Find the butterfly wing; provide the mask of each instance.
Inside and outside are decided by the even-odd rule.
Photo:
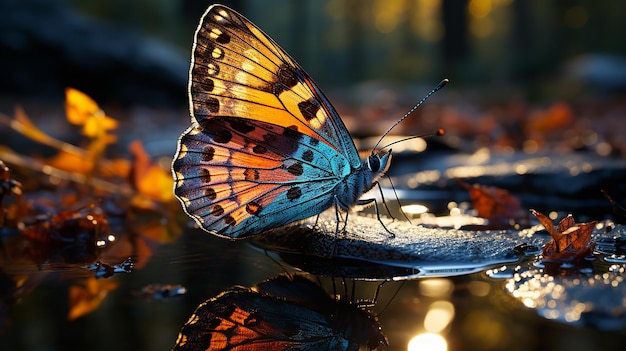
[[[192,126],[181,138],[178,151],[173,164],[175,183],[175,193],[183,203],[185,211],[205,229],[217,235],[232,238],[241,238],[318,214],[332,205],[333,197],[329,195],[336,183],[337,177],[333,170],[336,165],[327,155],[335,153],[333,149],[317,140],[290,129],[259,121],[225,118],[204,119],[198,126]],[[344,173],[349,171],[349,166],[343,165]]]
[[[205,13],[197,30],[190,73],[189,93],[192,116],[192,127],[181,136],[173,165],[175,192],[188,214],[206,230],[225,237],[240,238],[315,215],[332,206],[335,200],[332,194],[334,187],[355,168],[361,166],[357,151],[342,121],[326,98],[301,68],[272,40],[243,16],[223,6],[213,5]]]
[[[357,150],[343,122],[328,100],[299,65],[270,38],[246,18],[229,8],[219,5],[212,5],[205,13],[195,34],[190,73],[189,96],[193,118],[196,122],[221,116],[232,118],[246,118],[290,128],[328,144],[341,154],[346,155],[352,166],[359,167],[360,161]]]

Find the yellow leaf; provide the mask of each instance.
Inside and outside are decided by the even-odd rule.
[[[62,151],[60,151],[57,155],[47,160],[47,164],[51,166],[68,172],[75,173],[83,174],[84,175],[89,174],[93,171],[94,163],[87,155],[79,155]]]
[[[66,110],[66,117],[69,122],[73,124],[79,125],[83,124],[94,115],[102,115],[103,113],[95,101],[87,95],[73,88],[66,88],[66,102],[65,106]]]
[[[133,177],[132,181],[135,187],[141,195],[144,195],[152,199],[163,202],[167,202],[173,199],[173,180],[170,171],[162,168],[159,165],[152,162],[149,156],[139,141],[135,141],[130,146],[130,151],[134,158],[132,170]]]
[[[83,129],[83,133],[84,135],[92,138],[100,136],[105,134],[109,130],[117,128],[118,122],[114,119],[107,116],[102,115],[100,116],[93,116],[87,119],[84,124]]]

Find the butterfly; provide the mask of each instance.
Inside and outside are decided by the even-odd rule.
[[[301,275],[288,276],[281,275],[265,281],[251,288],[238,286],[230,289],[200,304],[181,330],[174,347],[173,351],[226,350],[331,350],[342,351],[363,349],[372,350],[387,350],[388,343],[374,314],[344,298],[337,299],[330,296],[316,283]]]
[[[346,127],[328,99],[302,68],[265,33],[242,15],[222,5],[212,5],[205,12],[195,33],[188,90],[192,125],[181,135],[172,165],[174,192],[186,213],[206,231],[226,238],[237,239],[246,237],[317,215],[334,206],[339,223],[339,211],[347,212],[353,205],[371,203],[374,199],[360,200],[361,195],[373,188],[390,165],[391,151],[374,150],[362,161]]]

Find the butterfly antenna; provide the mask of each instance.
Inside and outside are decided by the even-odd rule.
[[[447,78],[441,81],[438,85],[429,92],[414,106],[401,118],[397,121],[384,133],[382,135],[374,146],[373,150],[377,150],[378,146],[385,137],[399,124],[410,115],[418,108],[432,95],[436,92],[444,87],[449,81]]]
[[[441,128],[440,128],[435,131],[431,133],[422,135],[417,135],[408,137],[398,140],[392,142],[381,147],[380,149],[385,149],[392,145],[396,144],[410,140],[420,138],[424,138],[434,136],[442,136],[445,134],[445,130]]]

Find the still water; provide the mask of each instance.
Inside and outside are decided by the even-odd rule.
[[[457,259],[458,267],[448,261],[445,272],[437,258],[437,250],[423,253],[421,262],[400,266],[397,259],[388,267],[378,262],[316,258],[307,263],[305,259],[295,263],[319,271],[311,279],[320,283],[326,292],[347,295],[356,307],[367,309],[379,316],[379,322],[391,350],[568,350],[609,349],[623,346],[626,303],[621,263],[612,264],[601,257],[596,258],[594,268],[599,274],[578,274],[575,278],[543,276],[539,271],[532,251],[516,253],[513,245],[498,252],[476,254],[492,256],[485,266],[471,254],[481,250],[481,239],[477,239],[467,256]],[[19,299],[5,298],[3,308],[5,324],[0,343],[5,350],[166,350],[173,347],[180,329],[200,303],[235,285],[249,287],[286,272],[294,275],[297,271],[280,259],[280,255],[246,243],[223,240],[189,227],[176,241],[162,245],[146,242],[141,245],[158,246],[149,257],[137,256],[137,263],[132,272],[115,274],[112,278],[97,280],[98,284],[113,284],[112,289],[93,288],[96,294],[106,294],[95,311],[68,322],[69,301],[68,293],[78,282],[73,277],[86,274],[76,267],[36,272],[10,266],[5,268],[14,277],[24,277],[18,284]],[[142,293],[142,288],[156,284],[180,284],[186,288],[187,294],[166,298]],[[537,243],[547,239],[545,233],[527,237],[513,234],[509,242],[505,232],[496,232],[497,241],[512,244],[517,240]],[[329,278],[340,273],[330,272],[330,267],[364,280]],[[470,235],[461,230],[447,239],[450,249],[457,249],[455,238]],[[355,246],[367,251],[368,241],[352,240]],[[625,233],[618,227],[603,242]],[[571,306],[580,310],[577,316],[565,315]],[[585,285],[578,293],[568,290],[574,285],[581,286]],[[388,281],[383,284],[374,275],[384,275]],[[574,302],[559,297],[569,293]],[[610,302],[609,307],[602,306],[602,300]],[[591,290],[604,285],[610,288]],[[340,247],[338,257],[344,252]],[[444,235],[443,230],[434,234]]]

